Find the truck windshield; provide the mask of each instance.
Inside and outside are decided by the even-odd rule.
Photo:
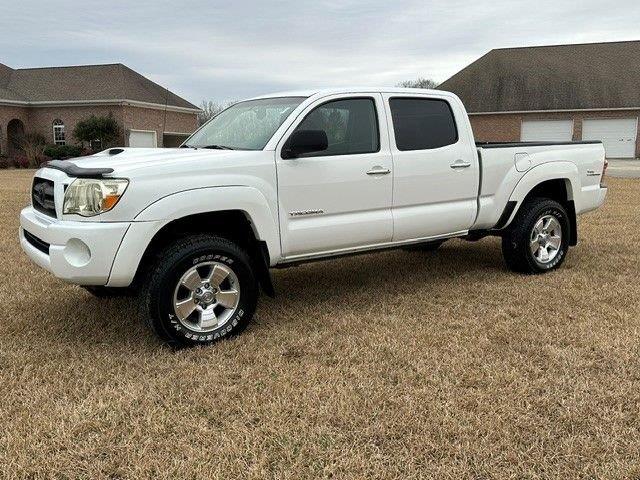
[[[245,101],[235,104],[219,113],[186,140],[182,147],[249,150],[262,150],[275,132],[295,108],[303,101],[306,97],[279,97]]]

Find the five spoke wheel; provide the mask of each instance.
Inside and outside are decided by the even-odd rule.
[[[548,264],[554,260],[560,250],[562,242],[562,228],[558,220],[552,215],[544,215],[536,222],[532,230],[530,240],[530,249],[536,261],[542,264]]]
[[[198,264],[190,268],[180,279],[175,289],[174,296],[174,309],[179,321],[188,329],[199,332],[209,332],[226,324],[236,311],[240,296],[240,288],[237,276],[229,266],[219,262],[212,261]]]

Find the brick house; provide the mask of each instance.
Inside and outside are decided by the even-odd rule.
[[[72,133],[77,122],[93,114],[99,116],[112,114],[120,125],[123,135],[118,144],[128,146],[177,146],[196,129],[199,109],[194,105],[141,75],[121,64],[15,69],[0,64],[0,154],[11,156],[16,151],[19,139],[25,132],[34,132],[42,134],[50,144],[76,144]]]
[[[640,114],[640,41],[497,49],[491,51],[437,87],[456,93],[468,108],[474,132],[478,141],[538,141],[602,140],[609,158],[640,158],[640,136],[638,132],[638,118]]]

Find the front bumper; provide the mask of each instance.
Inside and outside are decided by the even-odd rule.
[[[48,217],[38,212],[30,206],[22,210],[20,217],[20,244],[27,255],[38,265],[65,281],[82,285],[106,285],[119,247],[131,223],[127,222],[85,222],[63,221]]]

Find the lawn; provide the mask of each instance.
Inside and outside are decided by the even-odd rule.
[[[604,208],[580,218],[580,241],[560,270],[543,276],[521,276],[505,270],[497,238],[476,242],[450,241],[436,254],[396,251],[329,261],[274,272],[277,299],[262,298],[254,321],[242,336],[212,346],[175,352],[162,346],[144,326],[135,299],[98,300],[78,287],[62,283],[28,261],[17,241],[18,213],[27,202],[32,171],[0,171],[1,226],[0,260],[0,478],[82,477],[87,478],[432,478],[640,478],[640,180],[609,179],[610,193]]]

